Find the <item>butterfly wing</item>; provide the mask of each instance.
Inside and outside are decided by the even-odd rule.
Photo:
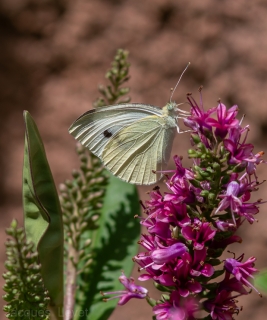
[[[87,147],[96,155],[101,158],[102,153],[104,148],[111,138],[121,130],[126,128],[134,122],[150,115],[161,115],[163,111],[159,108],[151,105],[137,104],[122,104],[111,106],[102,107],[88,111],[82,115],[73,123],[69,129],[69,132],[83,145]]]
[[[170,156],[173,141],[176,129],[175,130],[176,125],[170,126],[166,125],[166,119],[165,117],[153,115],[154,116],[148,116],[134,123],[115,134],[105,146],[101,157],[105,167],[116,176],[129,183],[149,185],[157,182],[162,177],[161,173],[153,173],[152,170],[159,171],[164,170],[166,166]]]

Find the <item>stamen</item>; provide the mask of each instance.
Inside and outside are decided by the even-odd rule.
[[[144,205],[142,200],[139,201],[139,202],[141,206],[142,206],[144,210],[146,209],[145,205]]]
[[[151,262],[151,263],[141,268],[138,268],[138,270],[139,272],[146,269],[148,267],[149,267],[155,263],[153,262]]]
[[[201,85],[199,89],[200,97],[200,103],[202,110],[203,111],[204,111],[204,107],[202,93],[203,86]]]
[[[122,295],[116,295],[118,296],[109,297],[111,298],[107,298],[101,299],[105,302],[109,301],[115,299],[122,297],[120,296]]]
[[[155,173],[164,173],[162,174],[169,173],[175,173],[175,170],[166,170],[162,171],[155,171]]]
[[[234,213],[232,209],[231,207],[231,209],[232,219],[235,226],[236,228],[236,221]]]
[[[227,250],[228,253],[233,254],[233,258],[235,259],[235,253],[231,251]],[[240,257],[244,256],[244,254],[243,254],[237,259],[244,259]]]
[[[104,292],[100,291],[100,294],[103,296],[113,294],[123,294],[128,292],[124,290],[120,290],[118,291],[108,292]]]
[[[239,123],[239,125],[241,125],[246,115],[244,113]]]
[[[241,279],[246,283],[246,285],[250,287],[256,291],[261,298],[262,296],[262,295],[249,281],[244,278]]]

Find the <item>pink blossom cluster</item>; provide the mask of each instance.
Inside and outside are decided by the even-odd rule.
[[[234,254],[222,262],[220,257],[228,245],[243,240],[235,233],[246,219],[250,224],[256,220],[255,216],[259,211],[261,200],[254,202],[250,201],[252,192],[258,191],[260,183],[256,174],[257,165],[263,163],[262,152],[253,153],[254,146],[247,142],[248,126],[242,127],[242,122],[237,119],[238,107],[234,106],[227,110],[224,104],[219,101],[218,106],[206,111],[196,103],[192,96],[188,95],[191,111],[190,116],[184,119],[184,123],[192,130],[191,141],[194,148],[189,150],[189,156],[193,161],[192,168],[187,169],[182,166],[181,158],[174,156],[176,168],[170,177],[168,172],[164,172],[166,185],[169,191],[163,194],[157,186],[150,194],[150,200],[143,204],[146,217],[141,219],[141,223],[147,230],[147,234],[142,234],[139,243],[145,250],[135,256],[134,260],[140,267],[141,274],[138,280],[143,281],[151,279],[155,282],[157,288],[163,292],[161,300],[156,301],[149,297],[147,291],[137,286],[136,293],[141,292],[139,298],[146,298],[152,306],[155,319],[160,320],[176,319],[181,320],[201,319],[199,312],[204,310],[206,319],[229,320],[242,309],[237,306],[236,297],[247,294],[252,289],[256,289],[250,281],[257,270],[254,267],[255,258],[251,257],[243,262],[244,253],[237,259]]]

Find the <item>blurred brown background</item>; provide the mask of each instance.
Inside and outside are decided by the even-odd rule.
[[[1,238],[4,243],[4,228],[8,226],[13,216],[22,221],[21,191],[24,133],[22,110],[28,109],[39,126],[53,174],[57,185],[70,176],[71,169],[79,165],[74,151],[75,141],[68,133],[68,127],[80,114],[91,108],[92,102],[98,95],[97,86],[104,81],[104,76],[118,47],[130,50],[131,74],[130,84],[132,101],[163,106],[169,98],[171,90],[189,60],[191,64],[174,95],[175,102],[185,102],[187,92],[192,92],[198,100],[198,87],[204,84],[204,104],[207,108],[215,106],[219,96],[228,107],[238,103],[240,115],[247,114],[244,124],[251,124],[249,142],[255,143],[256,152],[267,149],[266,137],[267,131],[267,0],[204,0],[200,1],[170,0],[124,1],[120,0],[0,0],[0,77],[1,129],[0,144],[1,152],[0,165],[2,182],[0,186]],[[262,205],[259,222],[253,225],[245,224],[239,233],[243,236],[243,244],[232,248],[238,256],[245,251],[245,258],[254,255],[258,258],[257,268],[267,266],[266,206]],[[115,320],[151,319],[151,311],[144,301],[130,301],[126,306],[118,307],[110,319]],[[239,301],[245,307],[237,319],[266,319],[266,297],[260,299],[255,292]],[[189,164],[185,149],[189,147],[188,136],[183,135],[176,138],[172,154],[184,155],[184,164]],[[265,184],[254,198],[267,199]],[[267,176],[266,165],[261,165],[258,174],[264,180]],[[3,271],[4,249],[2,244],[0,273]],[[143,192],[149,189],[144,187],[140,192],[141,199],[146,197]],[[151,288],[150,296],[154,294]]]

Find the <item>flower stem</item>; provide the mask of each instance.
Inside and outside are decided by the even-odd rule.
[[[78,253],[72,245],[69,245],[68,250],[67,268],[66,285],[66,289],[64,303],[64,319],[67,320],[72,320],[74,315],[75,298],[76,290],[76,278],[77,274],[76,265],[73,261],[77,261],[78,257]]]

